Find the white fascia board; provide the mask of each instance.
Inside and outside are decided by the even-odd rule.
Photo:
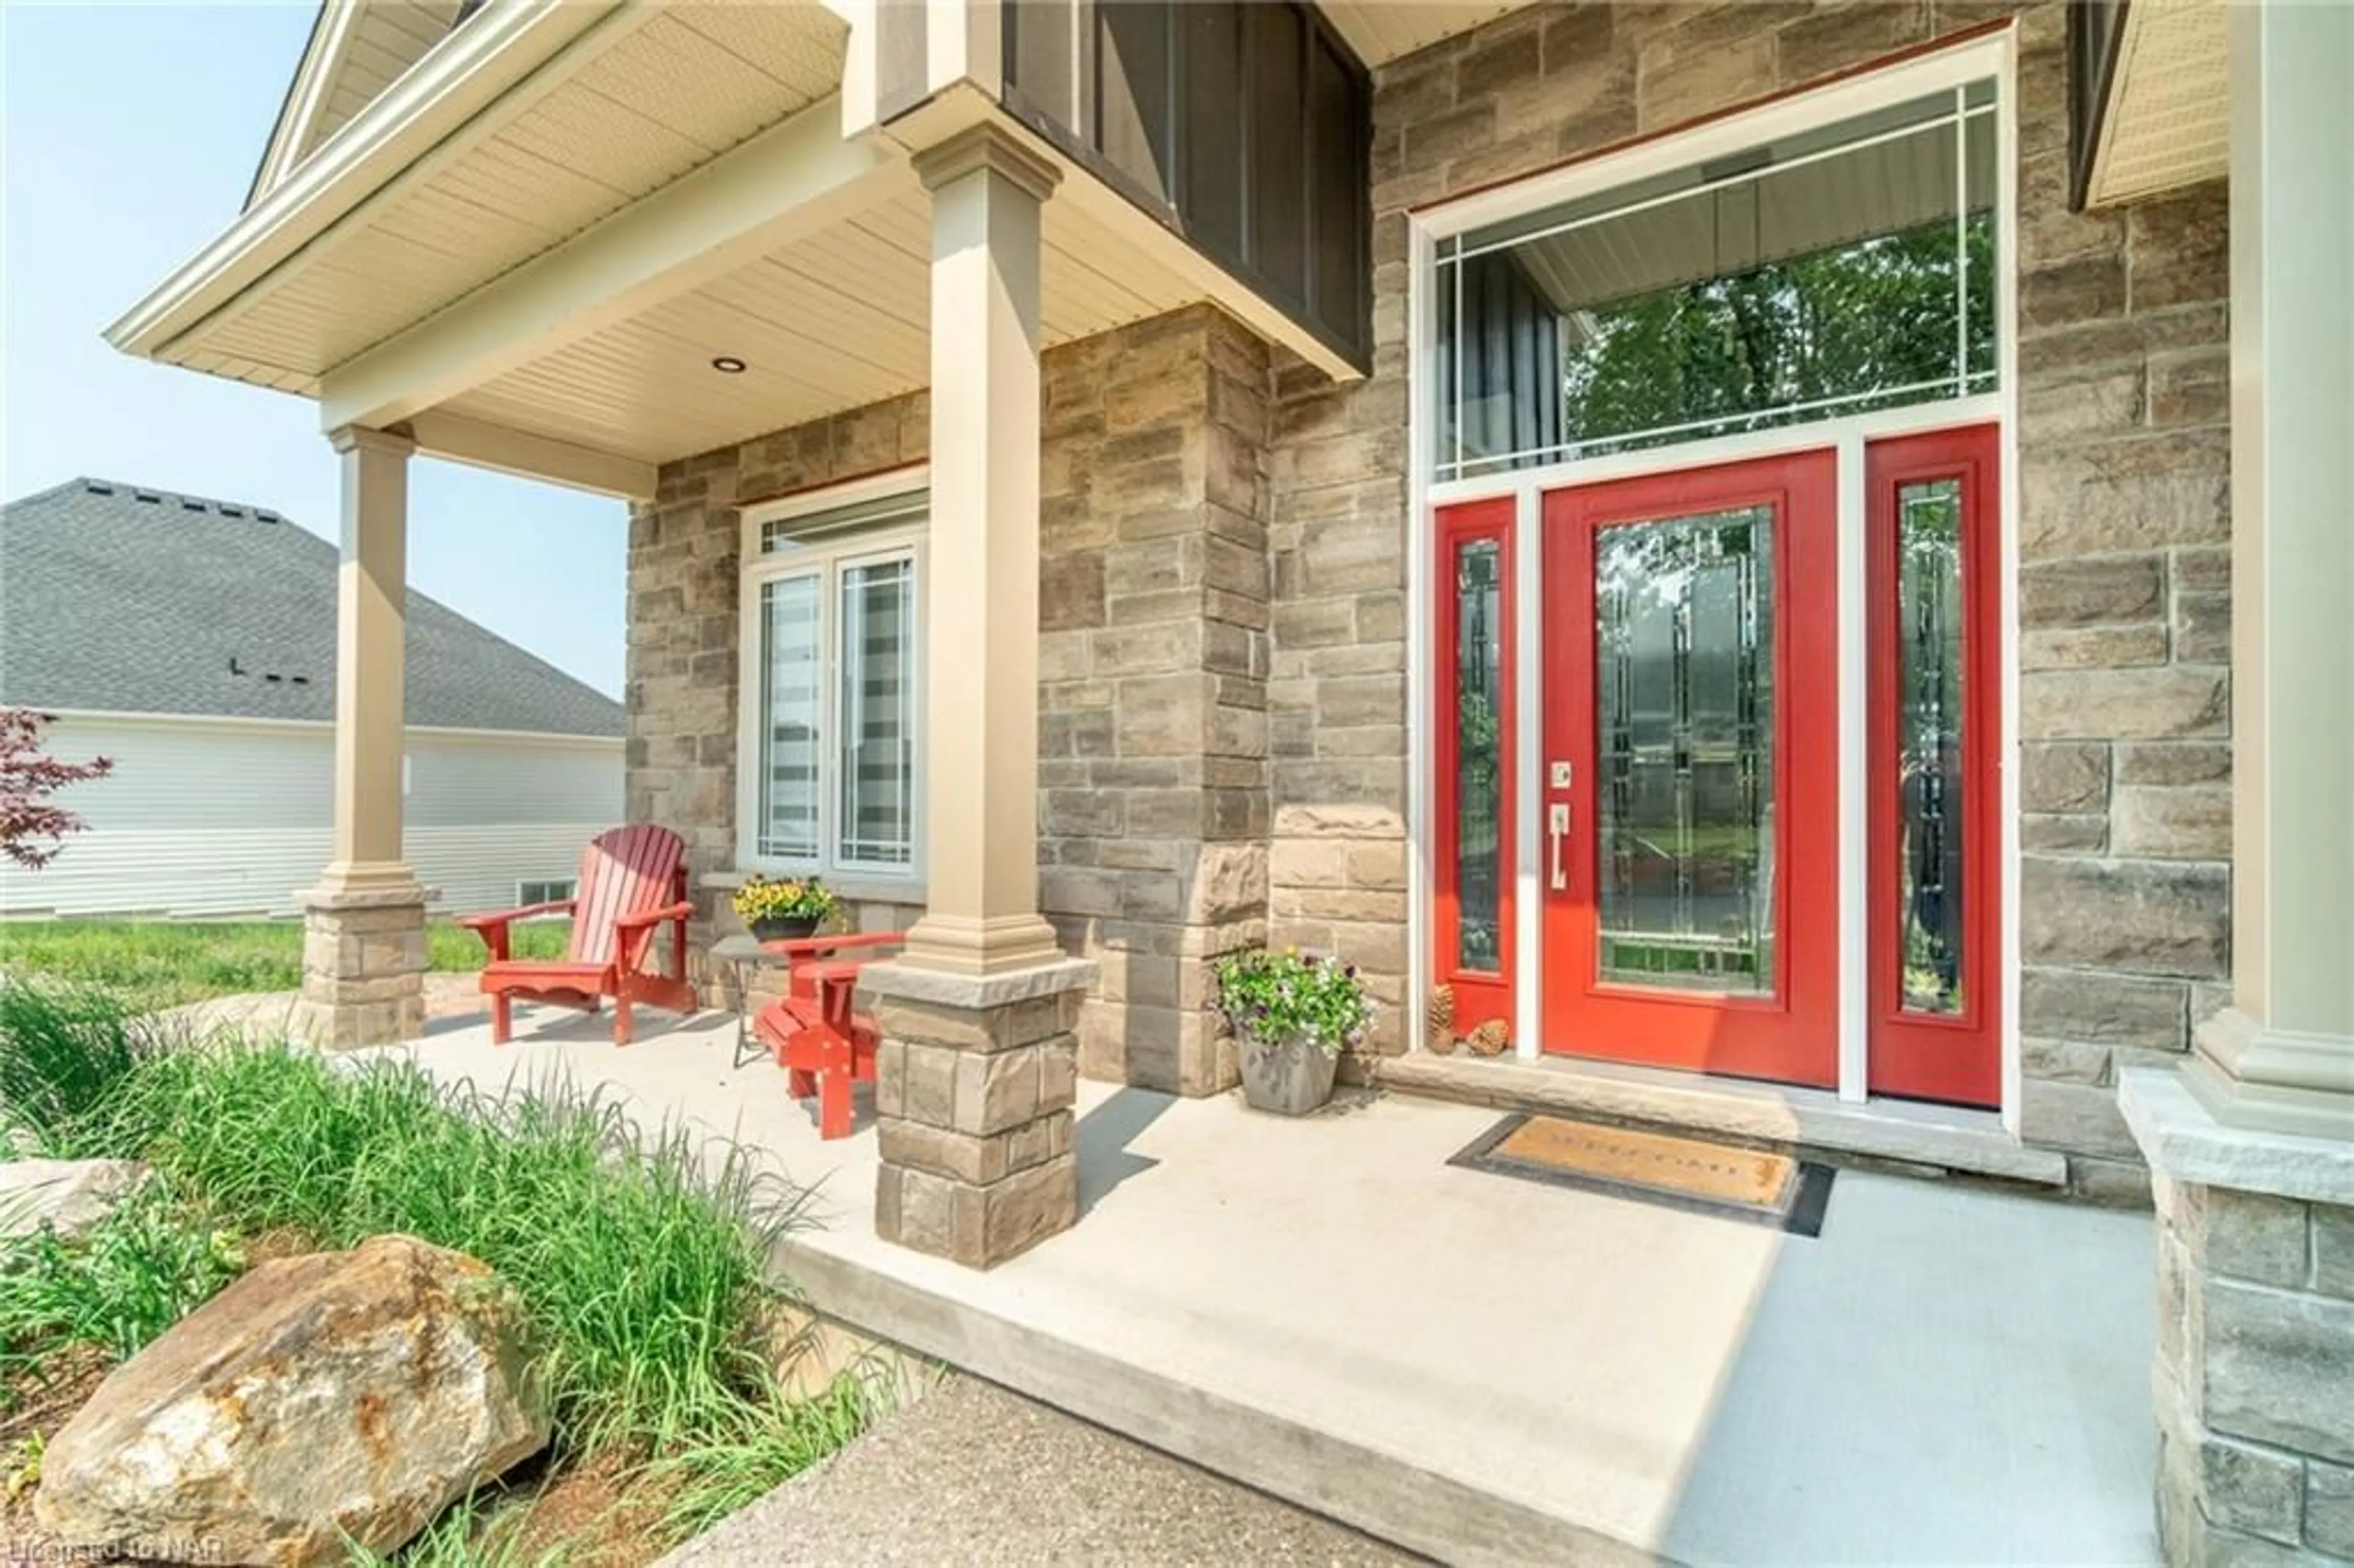
[[[323,378],[320,409],[323,429],[394,424],[606,326],[628,318],[874,205],[911,177],[895,147],[880,136],[844,140],[838,101],[828,97],[340,366]]]
[[[269,191],[214,240],[106,330],[107,342],[121,351],[153,359],[350,215],[429,175],[512,117],[647,18],[653,8],[572,0],[510,0],[485,9],[428,52],[419,62]]]
[[[320,0],[321,8],[245,203],[249,209],[300,161],[295,150],[302,144],[341,69],[366,0]]]
[[[629,500],[651,499],[656,492],[657,468],[653,463],[454,414],[428,409],[405,421],[419,451],[463,463]]]

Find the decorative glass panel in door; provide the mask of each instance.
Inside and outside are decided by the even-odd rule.
[[[1999,538],[1994,525],[1999,444],[1997,427],[1982,426],[1873,442],[1867,449],[1871,736],[1870,1086],[1873,1092],[1989,1107],[1999,1102],[1997,879],[1999,808]]]
[[[1836,1081],[1836,550],[1832,454],[1821,451],[1558,491],[1545,496],[1546,747],[1542,769],[1548,877],[1542,990],[1547,1049],[1827,1086]]]
[[[1597,968],[1601,980],[1756,995],[1774,992],[1772,510],[1762,505],[1717,514],[1619,524],[1600,531],[1596,546],[1600,941]]]
[[[1459,1036],[1490,1022],[1512,1023],[1516,952],[1512,806],[1515,799],[1513,537],[1517,503],[1509,495],[1443,508],[1436,517],[1441,590],[1436,609],[1440,658],[1434,673],[1436,800],[1434,984],[1447,988],[1451,1004],[1438,1025]]]

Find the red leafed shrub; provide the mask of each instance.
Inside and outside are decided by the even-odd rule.
[[[55,716],[22,708],[0,708],[0,853],[25,868],[40,868],[55,856],[59,840],[86,827],[80,815],[48,802],[48,797],[67,786],[103,777],[111,771],[112,760],[101,756],[85,763],[65,763],[42,753],[43,732]]]

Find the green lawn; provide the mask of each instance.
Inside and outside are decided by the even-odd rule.
[[[302,924],[294,920],[249,922],[68,920],[0,923],[0,971],[48,975],[103,987],[143,1008],[163,1008],[228,994],[295,990],[302,980]],[[482,966],[486,951],[478,937],[449,921],[429,924],[429,967],[436,971],[472,972]],[[568,938],[568,921],[529,922],[513,927],[516,957],[561,957]]]

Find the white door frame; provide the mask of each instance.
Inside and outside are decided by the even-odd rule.
[[[1832,449],[1838,455],[1840,821],[1840,1099],[1861,1103],[1868,1097],[1869,1011],[1866,923],[1869,870],[1865,443],[1875,439],[1991,421],[2001,429],[2000,554],[2001,701],[1999,833],[2001,1125],[2019,1134],[2018,523],[2016,256],[2017,101],[2015,27],[2007,26],[1954,45],[1522,180],[1408,214],[1408,908],[1406,1048],[1424,1049],[1431,970],[1435,737],[1431,732],[1436,651],[1435,512],[1462,502],[1501,496],[1514,498],[1515,921],[1514,1037],[1521,1060],[1543,1056],[1541,782],[1543,695],[1541,499],[1545,491],[1749,458]],[[1439,241],[1469,230],[1748,148],[1783,135],[1988,77],[1996,79],[1996,392],[1468,479],[1435,481],[1437,321],[1432,296]]]

